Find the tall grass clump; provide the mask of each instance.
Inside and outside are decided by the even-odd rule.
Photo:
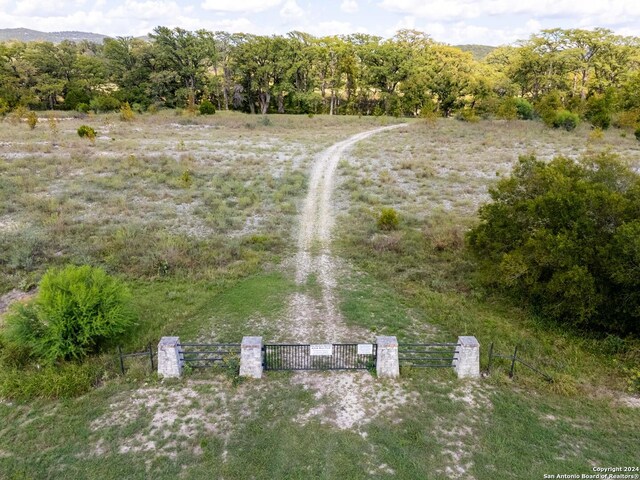
[[[135,116],[134,112],[128,102],[125,102],[120,108],[120,120],[125,122],[129,122],[133,120]]]
[[[30,111],[27,116],[27,124],[31,130],[34,130],[38,122],[38,117],[36,113],[32,111]]]
[[[396,210],[392,208],[383,208],[380,213],[378,218],[377,225],[380,230],[387,231],[397,230],[399,223],[399,216]]]

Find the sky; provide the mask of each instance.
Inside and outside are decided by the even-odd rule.
[[[0,0],[0,28],[28,28],[47,32],[69,30],[87,31],[114,36],[140,36],[148,34],[157,26],[180,27],[191,30],[203,29],[271,35],[297,30],[320,36],[361,32],[389,38],[400,28],[409,28],[427,32],[434,40],[454,44],[505,45],[524,39],[544,28],[583,28],[606,27],[618,34],[640,36],[640,0],[343,0],[48,0]]]

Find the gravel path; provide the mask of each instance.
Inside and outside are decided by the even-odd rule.
[[[295,293],[290,300],[289,316],[295,340],[302,342],[325,342],[354,341],[367,332],[358,332],[346,326],[337,307],[334,291],[336,284],[336,262],[330,251],[331,235],[334,219],[331,197],[334,186],[334,178],[338,163],[344,152],[357,142],[377,133],[404,126],[404,123],[375,129],[355,135],[333,145],[318,155],[312,168],[308,192],[301,215],[298,239],[298,251],[295,264],[296,268],[295,279],[299,285],[305,284],[311,274],[315,275],[322,292],[319,299],[305,293]]]

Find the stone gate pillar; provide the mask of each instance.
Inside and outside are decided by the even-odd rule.
[[[376,370],[378,378],[397,378],[399,374],[398,342],[396,336],[376,336],[377,349]]]
[[[180,352],[180,344],[179,337],[162,337],[158,345],[157,357],[158,363],[158,377],[165,378],[180,377],[182,372],[182,362]]]
[[[262,354],[262,337],[252,336],[244,336],[242,340],[241,347],[240,370],[239,375],[244,377],[257,378],[261,378],[263,369]]]
[[[475,336],[459,336],[453,363],[453,366],[459,378],[476,378],[480,377],[480,345]]]

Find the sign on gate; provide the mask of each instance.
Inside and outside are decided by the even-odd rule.
[[[360,355],[371,355],[373,352],[373,345],[371,344],[358,344],[357,347],[357,354]]]
[[[309,356],[333,356],[333,344],[317,344],[315,345],[309,345]]]

